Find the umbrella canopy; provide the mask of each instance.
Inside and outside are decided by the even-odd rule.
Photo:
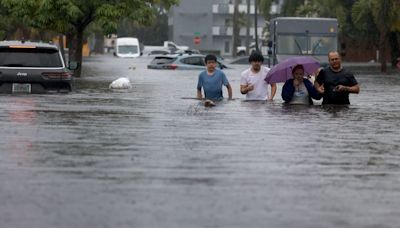
[[[320,68],[320,65],[316,59],[310,56],[300,56],[296,57],[291,57],[282,61],[271,68],[271,69],[268,73],[265,79],[268,83],[275,83],[286,82],[287,80],[292,78],[292,69],[297,65],[303,65],[305,73],[305,75],[309,75],[313,73],[319,68]]]

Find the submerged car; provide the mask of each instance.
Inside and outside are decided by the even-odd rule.
[[[170,54],[170,51],[168,50],[163,50],[159,49],[161,50],[153,50],[151,51],[147,54],[148,56],[153,55],[165,55]]]
[[[16,41],[0,41],[0,93],[36,93],[59,92],[68,92],[72,90],[72,72],[66,66],[60,51],[56,45],[47,43]],[[72,70],[76,69],[77,65],[73,64]]]
[[[159,69],[180,70],[188,70],[205,69],[205,63],[204,61],[205,55],[199,54],[173,54],[169,55],[155,56],[153,60],[151,62],[147,67],[149,69]],[[218,66],[217,67],[221,69],[227,68],[227,66],[221,62],[219,60],[218,62]]]

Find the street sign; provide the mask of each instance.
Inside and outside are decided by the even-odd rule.
[[[195,45],[199,45],[201,42],[201,38],[199,36],[195,36],[193,40],[193,41]]]

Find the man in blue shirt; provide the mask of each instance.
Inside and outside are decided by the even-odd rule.
[[[203,99],[201,90],[203,87],[204,95],[205,99],[212,100],[214,101],[223,99],[222,86],[226,86],[228,94],[229,99],[232,99],[232,89],[226,76],[222,71],[216,68],[217,63],[217,59],[215,55],[209,55],[205,56],[206,71],[201,72],[198,78],[197,91],[197,99]]]

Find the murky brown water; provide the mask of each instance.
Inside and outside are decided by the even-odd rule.
[[[314,228],[327,227],[398,227],[400,198],[400,120],[400,108],[398,96],[400,92],[400,74],[380,75],[373,71],[364,71],[356,76],[362,88],[361,93],[350,97],[352,105],[348,107],[304,107],[283,105],[279,92],[273,103],[244,102],[239,92],[240,72],[247,66],[239,65],[225,71],[234,88],[235,101],[224,101],[212,108],[205,108],[195,99],[186,99],[195,96],[198,71],[165,71],[147,70],[146,65],[151,59],[117,59],[110,56],[89,58],[85,63],[85,77],[76,80],[74,93],[59,95],[0,95],[0,123],[2,127],[0,141],[0,227],[14,228],[27,227],[41,228],[136,227],[191,227],[195,228],[250,227]],[[134,88],[122,91],[108,90],[111,81],[121,76],[130,78]]]

